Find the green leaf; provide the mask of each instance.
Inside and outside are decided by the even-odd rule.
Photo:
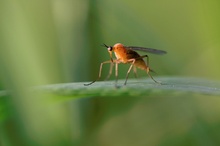
[[[142,96],[152,94],[158,95],[164,94],[187,93],[207,94],[212,95],[220,95],[220,83],[218,82],[203,79],[193,78],[171,77],[158,77],[157,80],[161,81],[161,85],[153,82],[152,80],[144,78],[138,79],[129,79],[126,86],[124,86],[124,80],[119,80],[116,88],[115,81],[99,81],[89,86],[84,86],[84,84],[89,82],[68,83],[49,85],[39,87],[41,91],[54,94],[63,96],[80,97],[103,96]]]

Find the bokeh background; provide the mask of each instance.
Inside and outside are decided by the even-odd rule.
[[[66,100],[53,102],[51,96],[34,94],[26,91],[26,87],[59,83],[90,81],[97,77],[100,63],[110,58],[106,48],[101,47],[102,42],[111,45],[119,42],[129,46],[141,46],[165,50],[169,53],[163,56],[155,55],[150,55],[150,65],[156,71],[157,75],[171,77],[175,76],[194,77],[218,81],[220,80],[219,58],[220,50],[220,21],[219,17],[220,11],[220,1],[214,0],[183,0],[138,0],[134,1],[130,0],[36,0],[1,0],[0,5],[0,90],[13,90],[11,96],[0,97],[0,145],[5,146],[80,145],[99,146],[131,146],[135,145],[146,146],[184,145],[203,146],[220,145],[220,99],[215,96],[188,94],[169,94],[158,96],[151,95],[143,97],[100,97]],[[119,65],[119,77],[123,79],[128,68],[126,65]],[[103,68],[103,76],[107,75],[109,66]],[[144,73],[138,71],[139,76],[146,77]]]

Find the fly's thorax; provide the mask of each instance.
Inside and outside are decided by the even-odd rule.
[[[124,47],[118,46],[117,47],[113,47],[113,51],[115,55],[115,57],[119,60],[124,63],[127,63],[127,59],[128,61],[127,56],[126,49]]]
[[[117,54],[119,55],[125,53],[126,51],[126,49],[123,44],[118,43],[114,45],[112,49],[112,51],[113,51]]]
[[[114,52],[115,55],[118,60],[120,57],[120,55],[116,52]]]
[[[128,61],[126,57],[124,57],[122,53],[119,53],[114,51],[115,56],[117,59],[118,60],[123,63],[127,63]]]
[[[114,48],[123,48],[124,46],[124,45],[120,43],[116,43],[113,47]]]

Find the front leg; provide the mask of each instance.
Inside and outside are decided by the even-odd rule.
[[[115,66],[115,79],[116,77],[115,81],[115,85],[117,88],[118,75],[118,64],[121,63],[120,59],[116,59],[118,60],[114,60]]]
[[[114,63],[110,60],[108,61],[102,62],[100,65],[99,74],[97,79],[87,84],[84,84],[84,86],[88,86],[92,84],[98,80],[99,80],[101,76],[102,68],[103,64],[112,63]]]
[[[108,80],[112,74],[112,70],[113,70],[114,63],[112,62],[110,65],[110,67],[108,75],[105,79],[106,80]]]

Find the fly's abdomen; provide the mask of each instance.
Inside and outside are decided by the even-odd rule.
[[[146,70],[148,68],[146,64],[143,59],[137,59],[134,64],[135,66],[143,70]]]

